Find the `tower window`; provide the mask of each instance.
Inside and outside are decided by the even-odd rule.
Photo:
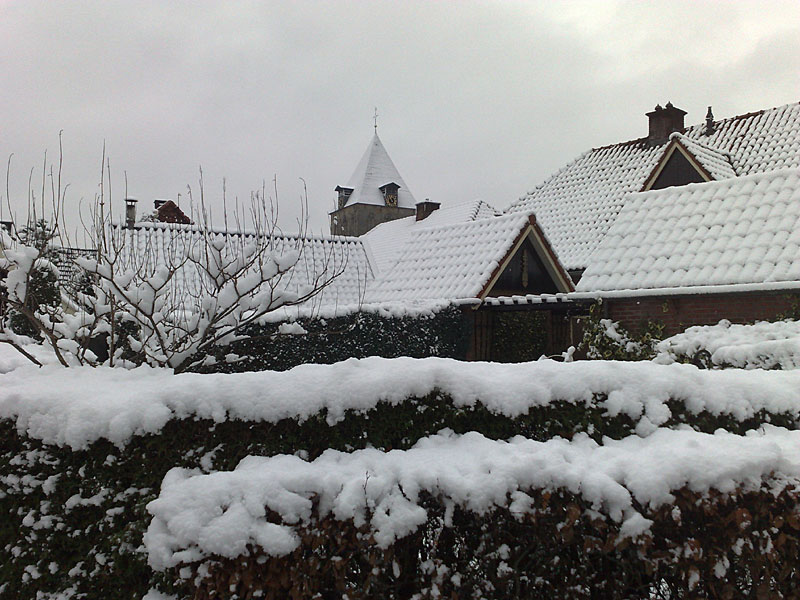
[[[338,192],[338,208],[340,209],[344,207],[353,191],[353,188],[349,188],[340,186],[337,186],[334,190]]]
[[[379,188],[383,195],[386,206],[396,207],[398,203],[398,195],[399,185],[393,182],[385,184]]]

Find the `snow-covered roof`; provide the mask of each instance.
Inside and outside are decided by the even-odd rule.
[[[411,227],[403,245],[399,248],[396,262],[385,271],[368,291],[367,300],[371,302],[434,299],[442,298],[461,299],[478,297],[495,274],[515,243],[529,225],[529,217],[523,213],[439,226]]]
[[[316,306],[327,304],[353,305],[362,301],[366,283],[374,278],[366,250],[359,239],[346,237],[322,237],[289,235],[277,233],[269,238],[274,253],[279,256],[296,249],[300,251],[299,259],[287,277],[280,282],[290,289],[329,280],[332,274],[337,274],[320,294],[309,300]],[[194,264],[186,259],[191,251],[203,242],[203,230],[197,226],[160,223],[137,223],[134,228],[114,226],[112,236],[120,248],[120,264],[148,272],[156,266],[165,265],[174,271],[174,293],[186,295],[187,299],[195,297],[204,285],[204,275]],[[209,243],[222,242],[227,252],[235,253],[255,240],[256,232],[240,231],[209,230]]]
[[[458,301],[480,297],[527,231],[533,234],[537,248],[561,291],[569,291],[568,277],[559,265],[552,266],[553,255],[544,237],[532,218],[522,213],[495,217],[497,211],[484,202],[478,200],[435,211],[421,222],[412,217],[383,224],[361,238],[343,237],[300,237],[291,235],[276,235],[271,238],[277,255],[296,249],[300,250],[300,260],[292,270],[288,283],[289,288],[313,284],[315,277],[341,271],[323,291],[308,302],[315,313],[330,315],[366,304],[416,303],[435,301]],[[158,223],[139,223],[132,229],[119,226],[113,228],[113,237],[121,248],[118,268],[132,268],[149,276],[157,266],[166,266],[173,272],[172,293],[185,298],[184,305],[189,304],[200,295],[206,277],[197,266],[185,258],[200,244],[204,243],[202,230],[195,226]],[[210,232],[209,244],[221,243],[227,253],[234,254],[254,239],[255,233],[219,230]]]
[[[534,213],[564,266],[569,269],[585,269],[591,256],[621,209],[627,194],[640,191],[661,157],[666,143],[654,145],[644,138],[588,150],[509,207],[509,212]],[[713,131],[708,134],[705,124],[689,127],[680,138],[700,160],[713,176],[733,176],[721,159],[727,155],[733,174],[743,176],[800,166],[800,102],[784,106],[717,121]]]
[[[578,292],[672,288],[686,288],[694,286],[726,286],[744,284],[769,284],[800,281],[800,169],[795,168],[629,195],[617,219],[598,248],[577,287]]]
[[[415,208],[416,201],[395,166],[384,147],[376,132],[355,170],[348,181],[345,187],[353,190],[347,201],[346,206],[358,203],[385,206],[384,196],[380,188],[390,182],[399,185],[397,206],[403,208]]]
[[[500,212],[482,200],[473,200],[437,209],[424,219],[417,222],[415,215],[387,222],[380,224],[359,238],[368,245],[377,273],[383,273],[391,267],[396,261],[411,232],[422,228],[462,223],[499,216]]]

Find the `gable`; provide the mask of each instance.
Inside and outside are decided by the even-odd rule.
[[[508,262],[487,294],[489,296],[505,296],[535,294],[554,294],[560,291],[546,269],[545,264],[536,252],[531,242],[526,238]]]
[[[483,299],[489,293],[526,241],[541,262],[534,265],[528,273],[538,277],[535,269],[541,266],[556,284],[559,291],[572,291],[570,278],[557,261],[546,239],[532,217],[516,214],[443,226],[423,227],[413,230],[404,240],[396,261],[384,271],[367,292],[366,302]]]
[[[698,165],[692,161],[680,145],[674,144],[664,161],[660,162],[656,169],[655,176],[645,185],[644,190],[652,189],[656,190],[670,187],[686,185],[692,183],[700,183],[711,180],[709,176],[701,171]]]
[[[482,291],[480,297],[493,296],[531,295],[573,292],[574,286],[569,275],[557,259],[549,243],[533,217],[529,217],[529,225],[522,232]]]

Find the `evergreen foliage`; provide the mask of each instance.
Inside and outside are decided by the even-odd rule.
[[[476,431],[496,440],[520,435],[541,441],[585,432],[598,441],[604,436],[620,439],[633,433],[638,422],[622,414],[611,417],[596,403],[557,401],[514,418],[494,413],[479,402],[470,407],[458,407],[442,393],[394,404],[382,403],[369,411],[348,411],[342,420],[330,424],[324,411],[304,421],[286,419],[273,423],[262,422],[194,420],[169,421],[158,435],[135,436],[123,448],[101,440],[81,451],[45,444],[21,434],[12,422],[0,421],[0,511],[8,517],[0,521],[0,544],[6,556],[0,567],[0,599],[28,600],[58,593],[78,598],[140,599],[152,585],[177,594],[181,600],[192,597],[190,581],[179,579],[180,571],[152,573],[141,540],[150,520],[145,505],[157,496],[164,474],[174,466],[210,471],[231,470],[247,455],[297,454],[312,460],[329,448],[347,451],[373,446],[385,450],[410,448],[420,439],[448,427],[457,433]],[[453,529],[442,528],[442,508],[431,498],[431,521],[421,533],[401,542],[392,550],[410,561],[421,552],[433,553],[432,534],[464,545],[455,557],[443,559],[448,568],[460,568],[472,556],[481,569],[495,568],[502,545],[531,570],[521,572],[536,577],[548,572],[559,578],[561,570],[531,563],[538,554],[520,556],[527,549],[540,547],[553,554],[556,528],[571,503],[581,502],[568,494],[550,505],[554,511],[543,521],[518,522],[500,510],[484,516],[455,514]],[[352,540],[359,540],[359,553],[344,581],[374,590],[364,598],[407,598],[406,592],[391,592],[393,563],[372,546],[367,538],[348,524],[336,523],[319,524],[326,544],[342,544],[341,551],[353,551]],[[790,415],[761,413],[743,423],[731,415],[696,414],[678,398],[668,403],[673,417],[665,426],[689,426],[709,433],[721,428],[742,434],[766,422],[795,429],[796,424]],[[581,524],[574,527],[578,535],[564,547],[579,571],[585,573],[604,564],[629,564],[632,571],[646,567],[633,550],[616,549],[604,559],[597,553],[583,560],[578,554],[583,544],[605,543],[615,530],[611,523],[601,533],[592,532],[595,525],[581,506]],[[227,598],[242,598],[212,583],[245,577],[249,562],[222,563],[211,579],[203,581],[201,599],[213,588]],[[304,577],[315,572],[314,561],[288,568],[285,562],[266,561],[252,573],[260,576],[262,567],[288,573],[310,568]],[[531,581],[524,582],[522,595],[513,596],[513,581],[499,576],[508,599],[539,591]],[[380,584],[370,588],[362,568],[374,554]],[[412,587],[430,583],[432,572],[402,570],[416,574],[406,581]],[[773,515],[789,520],[795,505],[774,504]],[[773,507],[773,497],[753,492],[764,507]],[[285,597],[292,597],[282,575],[275,584]],[[788,524],[769,537],[793,534]],[[332,547],[327,546],[308,555],[322,558]],[[721,528],[731,526],[729,521],[713,522]],[[321,574],[318,584],[331,581]],[[686,506],[698,500],[689,495]],[[535,527],[543,522],[550,524],[540,530]],[[712,508],[706,519],[716,519]],[[792,537],[787,548],[795,551]],[[531,491],[539,499],[543,491]],[[706,511],[705,504],[694,511]],[[326,570],[334,567],[323,561]]]
[[[583,321],[584,327],[584,336],[581,344],[581,348],[589,359],[632,361],[650,360],[656,356],[656,346],[663,338],[664,324],[654,321],[648,321],[640,335],[636,336],[622,328],[618,323],[608,319],[602,318],[602,301],[598,301],[590,307],[589,316]]]
[[[393,315],[374,312],[356,312],[329,319],[301,319],[295,322],[306,333],[296,334],[280,333],[282,322],[248,327],[241,332],[243,339],[214,349],[212,359],[192,369],[198,372],[235,372],[269,370],[283,371],[305,363],[330,364],[351,358],[364,358],[370,356],[389,358],[404,356],[415,358],[432,357],[465,359],[470,332],[468,320],[464,318],[461,307],[450,305],[438,311],[419,315]]]
[[[46,265],[38,266],[33,269],[27,287],[27,293],[25,299],[25,308],[32,314],[39,313],[44,309],[57,307],[61,301],[61,296],[57,274],[49,261],[54,258],[50,245],[57,232],[44,218],[30,223],[20,230],[18,234],[20,242],[25,245],[35,248],[39,251],[39,257],[46,261]],[[40,332],[34,320],[17,310],[10,310],[7,317],[9,326],[15,333],[28,336],[35,339],[40,338]]]

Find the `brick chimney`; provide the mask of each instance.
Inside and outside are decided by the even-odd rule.
[[[416,221],[421,221],[428,217],[431,213],[440,208],[440,203],[432,202],[427,198],[424,202],[420,202],[415,204],[416,210]]]
[[[684,118],[687,113],[668,102],[663,108],[658,104],[652,112],[645,113],[649,120],[649,129],[648,140],[650,143],[657,144],[666,141],[672,132],[684,132]]]

